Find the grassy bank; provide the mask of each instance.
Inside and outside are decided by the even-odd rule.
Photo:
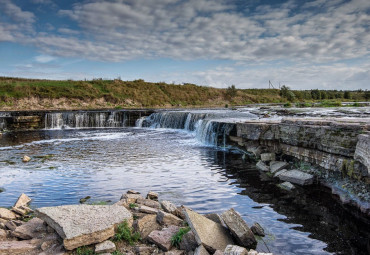
[[[220,89],[192,84],[185,84],[181,85],[161,83],[153,83],[142,80],[129,81],[96,79],[88,81],[79,81],[65,80],[61,81],[49,80],[24,79],[18,78],[0,77],[0,109],[7,110],[44,109],[66,109],[79,108],[83,109],[100,108],[133,108],[148,107],[152,108],[171,107],[205,107],[242,105],[254,103],[283,103],[288,101],[286,97],[277,89],[238,89],[231,87],[224,89]],[[296,95],[294,100],[305,101],[310,100],[317,101],[311,97],[311,91],[291,91]],[[357,97],[356,100],[364,100],[360,92],[352,92],[352,98]],[[335,99],[344,97],[344,92],[337,91]],[[329,92],[325,94],[328,96]]]

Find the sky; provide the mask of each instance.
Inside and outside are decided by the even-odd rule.
[[[0,0],[0,76],[69,80],[76,80],[97,78],[130,80],[141,79],[154,82],[189,83],[222,88],[234,85],[238,88],[268,88],[270,80],[274,86],[285,85],[293,89],[336,89],[341,90],[370,89],[370,0],[291,0],[287,1],[275,0],[114,0],[107,1],[89,0],[78,1],[67,0]]]

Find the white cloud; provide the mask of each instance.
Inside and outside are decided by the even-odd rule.
[[[52,56],[46,55],[40,55],[35,57],[35,61],[41,63],[47,63],[55,60],[56,58]]]
[[[35,22],[35,16],[32,12],[24,11],[16,5],[14,4],[9,0],[0,0],[0,3],[2,12],[8,16],[14,21],[24,23],[31,23]]]

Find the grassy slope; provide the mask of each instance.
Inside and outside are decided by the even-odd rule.
[[[65,104],[70,104],[77,108],[105,108],[120,107],[124,108],[137,107],[201,107],[233,105],[243,105],[253,103],[273,103],[286,102],[286,99],[281,97],[278,89],[238,89],[235,94],[231,96],[227,89],[220,89],[209,87],[199,86],[192,84],[178,85],[162,83],[152,83],[141,80],[129,81],[113,80],[69,81],[59,81],[27,79],[0,77],[0,109],[23,109],[32,108],[27,106],[27,99],[30,102],[36,100],[35,104],[41,109],[59,109],[66,108]],[[65,101],[63,106],[60,102],[61,98]],[[299,98],[300,101],[306,98]],[[57,105],[57,100],[60,105]]]

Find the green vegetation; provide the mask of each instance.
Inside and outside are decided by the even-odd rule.
[[[33,102],[34,108],[41,109],[62,109],[69,108],[86,109],[113,108],[117,109],[128,108],[138,108],[143,107],[148,108],[191,107],[230,107],[255,103],[312,102],[325,100],[354,101],[365,101],[370,99],[369,91],[359,90],[355,91],[321,90],[292,90],[285,85],[280,89],[237,89],[235,85],[222,89],[186,83],[179,85],[160,82],[154,83],[145,81],[141,79],[132,81],[94,79],[81,81],[63,80],[44,80],[0,77],[0,109],[23,110],[32,108],[30,102]]]
[[[134,232],[132,228],[130,227],[129,226],[127,220],[124,221],[124,222],[118,225],[116,233],[113,239],[115,241],[119,241],[123,240],[127,241],[130,245],[134,245],[133,244],[141,239],[140,234],[139,232]]]
[[[92,248],[85,246],[81,246],[83,247],[78,247],[75,252],[76,255],[94,255],[95,253]]]
[[[125,254],[117,250],[112,253],[110,254],[115,255],[123,255]]]
[[[177,233],[172,236],[171,240],[171,244],[176,247],[179,248],[179,246],[181,242],[182,238],[186,233],[190,231],[190,227],[185,227],[187,228],[181,228]]]
[[[323,101],[321,102],[320,102],[319,106],[322,107],[338,107],[342,105],[340,101]]]
[[[129,208],[134,209],[132,208],[138,207],[138,205],[134,203],[130,203],[129,206]]]

